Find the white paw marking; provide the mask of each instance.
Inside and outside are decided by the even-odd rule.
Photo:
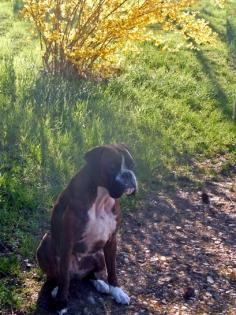
[[[113,297],[117,303],[125,304],[129,304],[130,303],[130,299],[128,295],[121,289],[123,288],[111,286],[109,287],[110,289],[110,293]]]
[[[51,292],[51,296],[54,298],[55,298],[58,292],[58,286],[54,288]],[[66,308],[62,309],[56,313],[58,313],[58,315],[62,315],[66,314],[68,309]]]
[[[58,310],[58,315],[63,315],[67,313],[67,308],[65,308],[63,309],[59,311]]]
[[[105,293],[105,294],[109,294],[110,291],[109,286],[109,285],[102,280],[91,280],[91,281],[98,292]]]
[[[58,286],[54,288],[51,292],[51,295],[54,299],[56,297],[58,290]]]

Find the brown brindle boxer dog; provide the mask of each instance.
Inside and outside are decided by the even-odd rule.
[[[51,219],[51,231],[45,234],[41,242],[37,251],[37,257],[39,265],[46,274],[48,279],[55,281],[56,286],[52,292],[55,307],[63,313],[67,303],[70,280],[75,275],[81,278],[89,277],[97,290],[103,293],[110,293],[118,303],[129,304],[130,298],[119,286],[116,274],[116,234],[121,215],[119,202],[118,198],[123,194],[131,195],[135,193],[137,189],[137,183],[133,168],[134,164],[133,159],[125,144],[113,144],[96,147],[85,154],[86,165],[74,176],[67,187],[59,196],[54,206]],[[107,273],[107,278],[108,284],[104,281],[97,278],[97,273],[106,269]]]

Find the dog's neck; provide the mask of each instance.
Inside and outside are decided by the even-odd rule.
[[[99,194],[99,198],[105,198],[105,196],[109,197],[108,190],[104,187],[102,187],[100,182],[96,181],[96,176],[94,176],[93,170],[87,165],[85,165],[80,171],[71,181],[68,187],[70,191],[70,192],[76,199],[81,201],[84,205],[88,204],[88,208],[97,198]]]
[[[97,187],[97,191],[96,204],[97,208],[101,208],[99,207],[109,204],[113,204],[114,206],[114,200],[109,194],[108,190],[104,187],[99,186]]]

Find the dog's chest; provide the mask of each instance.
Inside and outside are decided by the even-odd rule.
[[[106,189],[101,187],[98,187],[97,197],[94,203],[88,212],[88,221],[82,238],[86,246],[86,252],[93,252],[103,247],[110,237],[115,230],[117,222],[116,217],[112,210],[116,201],[110,197]]]

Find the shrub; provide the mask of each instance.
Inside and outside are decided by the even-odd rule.
[[[171,31],[178,32],[183,38],[187,39],[186,46],[191,48],[196,45],[210,41],[212,38],[212,31],[204,20],[196,17],[196,13],[187,9],[201,0],[178,0],[173,1],[165,0],[86,0],[25,0],[23,15],[33,22],[40,37],[43,50],[44,48],[43,61],[45,69],[53,73],[61,73],[73,70],[78,71],[80,75],[86,75],[99,73],[105,75],[115,69],[113,65],[118,66],[120,57],[127,49],[127,44],[131,41],[143,41],[148,40],[157,45],[164,44],[161,35],[162,31]]]

